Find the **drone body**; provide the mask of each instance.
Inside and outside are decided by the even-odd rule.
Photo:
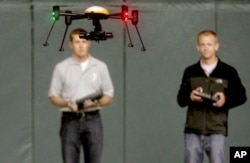
[[[141,42],[142,46],[141,50],[143,51],[147,50],[145,48],[138,29],[137,27],[138,21],[138,10],[132,10],[131,15],[132,16],[129,15],[128,10],[128,6],[122,4],[121,8],[121,12],[119,13],[110,13],[106,8],[99,6],[92,6],[88,8],[83,12],[85,13],[72,13],[74,12],[68,10],[64,12],[61,12],[59,6],[53,6],[52,17],[54,21],[47,38],[44,44],[44,46],[48,46],[48,39],[54,26],[55,22],[59,20],[60,16],[64,16],[65,18],[65,23],[66,27],[61,45],[60,49],[58,50],[63,51],[63,45],[68,28],[71,24],[73,20],[85,19],[92,20],[94,28],[94,31],[92,31],[88,33],[80,33],[79,37],[83,39],[92,40],[99,42],[99,41],[103,41],[108,39],[113,38],[113,33],[103,31],[102,28],[100,20],[105,19],[121,19],[124,23],[128,34],[129,40],[130,41],[128,45],[129,47],[133,47],[132,41],[130,35],[127,23],[128,20],[131,20],[132,23],[135,27]]]
[[[99,6],[92,6],[90,7],[85,10],[85,14],[95,13],[96,14],[102,14],[107,16],[108,14],[109,16],[109,12],[106,8]]]

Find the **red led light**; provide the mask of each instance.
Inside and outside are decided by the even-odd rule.
[[[122,7],[122,20],[124,21],[128,21],[129,17],[128,11],[128,7],[124,5]]]
[[[125,12],[124,17],[124,21],[127,21],[128,19],[128,12]]]

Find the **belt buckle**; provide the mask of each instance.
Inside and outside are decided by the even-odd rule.
[[[83,112],[77,112],[77,116],[84,117],[85,117],[85,113]]]

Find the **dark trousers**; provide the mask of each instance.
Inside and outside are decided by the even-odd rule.
[[[81,147],[83,147],[84,155],[84,163],[101,163],[102,152],[103,142],[103,130],[101,116],[98,110],[94,112],[87,113],[83,116],[78,114],[69,112],[69,113],[64,112],[62,116],[60,133],[62,149],[63,163],[79,163],[80,159],[80,155]]]

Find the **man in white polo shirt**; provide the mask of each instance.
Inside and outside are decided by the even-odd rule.
[[[79,38],[79,34],[82,32],[87,32],[83,29],[75,29],[70,34],[70,47],[73,52],[72,56],[62,61],[55,66],[51,81],[49,92],[49,100],[51,104],[60,108],[62,115],[60,134],[61,139],[63,162],[66,163],[79,163],[81,145],[83,146],[84,152],[84,159],[85,163],[101,163],[102,148],[103,142],[103,131],[101,117],[99,111],[103,107],[112,103],[114,91],[113,85],[110,76],[107,65],[103,62],[91,56],[88,51],[91,44],[89,40]],[[93,93],[101,95],[99,99],[92,100],[90,99],[86,100],[82,103],[83,109],[79,107],[77,100]]]

